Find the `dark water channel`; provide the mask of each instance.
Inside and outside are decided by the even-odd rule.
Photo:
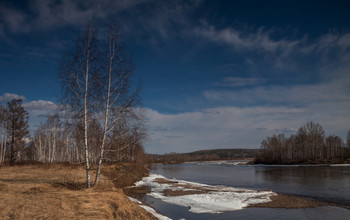
[[[203,163],[192,163],[168,165],[164,165],[158,164],[153,166],[151,172],[162,175],[166,177],[213,185],[222,185],[249,189],[262,190],[271,190],[278,193],[291,194],[344,205],[350,207],[350,166],[284,166],[244,165],[236,165],[228,163],[216,163],[205,162]],[[350,210],[338,207],[322,207],[303,209],[281,209],[259,208],[251,208],[219,214],[199,214],[188,212],[188,208],[169,204],[149,196],[145,196],[142,200],[162,213],[173,219],[242,219],[240,218],[249,219],[350,219]]]

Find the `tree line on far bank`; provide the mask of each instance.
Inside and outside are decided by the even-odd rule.
[[[311,163],[341,163],[349,159],[350,159],[350,130],[348,131],[347,140],[347,147],[341,137],[334,135],[325,136],[325,132],[319,123],[309,122],[299,128],[296,135],[292,135],[288,138],[284,134],[274,135],[265,139],[261,143],[260,151],[254,163],[279,164]]]
[[[257,149],[213,149],[211,150],[204,150],[196,151],[188,153],[170,153],[162,155],[150,154],[145,155],[149,163],[178,163],[198,161],[210,161],[225,160],[229,160],[248,159],[255,158],[259,150]]]
[[[100,36],[90,23],[77,41],[75,48],[62,56],[59,78],[62,86],[62,95],[57,113],[49,115],[46,122],[40,125],[32,137],[29,136],[28,123],[29,114],[23,107],[21,99],[15,99],[8,103],[7,108],[0,107],[0,165],[7,159],[12,166],[16,161],[34,161],[52,164],[61,162],[78,163],[84,164],[86,168],[86,188],[91,186],[90,170],[92,165],[96,168],[94,185],[98,185],[102,163],[131,162],[138,162],[143,161],[144,154],[142,144],[146,134],[143,124],[143,115],[141,111],[138,86],[131,81],[134,67],[128,53],[120,31],[117,25],[112,25]]]

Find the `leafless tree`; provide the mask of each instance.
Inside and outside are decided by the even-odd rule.
[[[6,109],[1,106],[0,107],[0,165],[2,165],[5,159],[6,152],[7,146],[7,135],[8,117],[8,113]]]
[[[61,72],[60,76],[65,94],[63,96],[63,100],[65,104],[70,107],[70,110],[74,113],[78,123],[82,125],[83,131],[86,174],[86,187],[90,189],[90,167],[89,156],[88,133],[88,127],[89,121],[94,112],[96,105],[94,102],[95,93],[94,89],[99,67],[98,58],[97,34],[93,29],[90,22],[81,38],[77,42],[77,46],[75,51],[71,54],[67,55],[65,60],[61,64]]]
[[[136,162],[137,146],[141,146],[142,141],[146,138],[146,134],[142,124],[142,119],[135,118],[137,119],[135,120],[140,122],[139,123],[131,122],[134,121],[130,119],[125,121],[121,121],[119,125],[114,129],[109,139],[110,143],[108,152],[106,160],[112,162]],[[130,122],[127,125],[126,122]]]
[[[142,117],[137,106],[139,102],[138,93],[138,87],[131,83],[131,78],[134,68],[128,54],[119,29],[116,25],[111,25],[107,36],[101,40],[97,41],[97,35],[89,25],[83,37],[79,40],[77,49],[72,56],[65,56],[68,58],[61,64],[61,78],[63,82],[64,92],[64,102],[70,109],[74,116],[70,121],[75,123],[74,133],[75,147],[77,155],[82,141],[84,146],[86,171],[86,186],[90,188],[90,164],[97,163],[96,175],[94,185],[98,185],[101,169],[101,164],[105,160],[107,154],[111,155],[113,151],[120,151],[128,148],[135,154],[135,148],[136,144],[140,144],[141,137],[144,137],[141,127]],[[123,146],[120,145],[118,150],[113,147],[115,143],[115,139],[124,140]],[[113,136],[117,133],[124,134],[121,136]]]
[[[325,151],[327,151],[327,159],[329,160],[333,160],[336,158],[341,158],[343,161],[344,153],[344,145],[343,141],[339,136],[331,135],[326,138],[326,147]]]
[[[106,154],[110,151],[110,137],[116,129],[120,129],[121,122],[125,122],[129,120],[133,120],[139,116],[135,114],[135,110],[134,108],[138,102],[137,95],[138,91],[137,88],[132,91],[131,90],[130,78],[133,72],[134,67],[128,54],[122,38],[122,35],[117,25],[114,24],[109,27],[108,35],[103,42],[104,46],[101,46],[101,68],[99,76],[100,94],[99,101],[100,99],[100,110],[101,116],[100,116],[102,127],[102,139],[99,146],[100,153],[98,159],[95,181],[95,185],[97,185],[99,181],[101,166]]]
[[[57,113],[48,116],[46,123],[41,125],[36,131],[32,140],[33,144],[31,145],[33,153],[33,159],[40,162],[52,164],[58,162],[64,162],[69,158],[64,158],[62,154],[65,152],[63,148],[65,147],[62,138],[62,128],[60,119]]]
[[[282,134],[277,136],[267,137],[261,144],[261,151],[257,158],[257,162],[278,163],[295,163],[311,161],[324,162],[344,160],[346,155],[345,150],[345,146],[343,140],[338,136],[333,135],[329,136],[325,139],[325,133],[321,125],[317,123],[310,122],[298,129],[297,135],[291,135],[288,139]]]
[[[323,129],[321,125],[317,123],[309,122],[308,123],[300,128],[299,129],[297,135],[298,144],[300,149],[300,153],[302,153],[301,157],[302,157],[304,161],[306,158],[315,158],[315,160],[319,160],[323,159],[324,140],[325,134]]]

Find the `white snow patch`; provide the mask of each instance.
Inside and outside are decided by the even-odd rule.
[[[224,211],[229,211],[238,210],[252,204],[263,203],[271,201],[270,197],[276,194],[271,191],[260,191],[237,188],[222,186],[215,186],[180,180],[174,179],[169,179],[157,174],[151,174],[147,177],[145,177],[134,185],[139,186],[151,186],[151,192],[147,195],[160,199],[165,202],[181,206],[190,207],[189,211],[196,213],[220,213]],[[188,195],[172,196],[165,196],[163,193],[164,190],[181,191],[185,191],[189,190],[199,192]],[[157,182],[157,179],[162,179],[167,181]]]
[[[158,213],[152,208],[148,206],[144,205],[138,200],[134,198],[130,197],[128,197],[130,200],[138,204],[139,204],[139,206],[147,211],[160,220],[171,220],[171,219],[165,216]]]
[[[350,164],[331,164],[330,166],[338,167],[339,166],[350,166]]]
[[[234,166],[239,165],[245,165],[250,161],[248,160],[221,160],[217,161],[209,161],[199,162],[198,165],[236,165]]]

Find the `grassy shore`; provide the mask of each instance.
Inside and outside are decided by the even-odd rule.
[[[0,192],[1,196],[0,205],[0,213],[1,219],[147,219],[156,219],[153,215],[141,208],[126,197],[121,188],[116,187],[119,178],[122,186],[138,178],[136,174],[129,175],[127,166],[110,166],[104,167],[103,171],[105,174],[98,186],[90,189],[85,189],[84,184],[85,176],[84,167],[80,166],[57,165],[53,166],[43,165],[23,165],[11,167],[6,166],[0,167]],[[106,175],[115,176],[114,184]]]

